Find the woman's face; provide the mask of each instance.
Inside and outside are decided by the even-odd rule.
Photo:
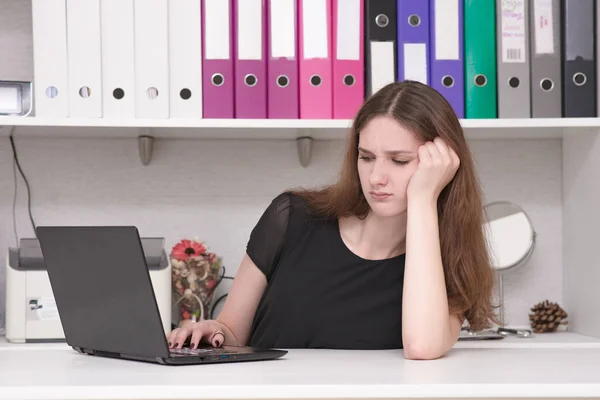
[[[385,116],[377,116],[364,126],[359,135],[357,168],[363,193],[374,214],[380,217],[392,217],[405,213],[407,208],[407,187],[410,179],[418,167],[418,149],[423,143],[412,133],[391,117]]]

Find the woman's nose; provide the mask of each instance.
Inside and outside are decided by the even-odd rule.
[[[382,161],[375,161],[369,178],[371,185],[376,186],[381,186],[387,184],[387,171],[385,170],[385,166]]]

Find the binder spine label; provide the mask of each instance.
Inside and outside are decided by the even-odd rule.
[[[506,63],[526,63],[526,51],[525,42],[526,38],[525,3],[523,0],[514,0],[512,1],[502,1],[502,8],[501,18],[502,30],[502,36],[501,40],[502,46],[502,60]]]
[[[536,55],[547,54],[554,54],[555,50],[553,32],[553,0],[534,0],[535,39],[535,51]]]

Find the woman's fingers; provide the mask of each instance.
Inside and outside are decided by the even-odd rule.
[[[190,348],[196,349],[199,345],[203,338],[214,347],[219,347],[225,343],[225,335],[220,329],[218,325],[210,322],[200,322],[189,326],[174,329],[171,333],[167,335],[167,340],[170,348],[181,348],[188,338],[190,338],[189,344]]]
[[[207,324],[201,323],[197,323],[194,327],[191,334],[190,346],[191,348],[196,349],[198,346],[203,337],[207,336],[209,333],[209,328]]]
[[[188,327],[183,327],[185,328],[180,328],[175,337],[174,342],[174,346],[179,349],[181,349],[186,340],[190,334],[192,330]]]
[[[445,165],[449,165],[451,162],[450,150],[449,147],[441,137],[436,137],[433,142],[435,145],[439,155]]]
[[[167,335],[167,340],[169,347],[169,348],[173,348],[175,339],[180,329],[181,328],[175,328],[168,334]]]
[[[431,161],[431,157],[430,153],[426,144],[423,145],[418,148],[418,153],[419,161],[420,165],[427,166],[429,165]]]
[[[432,165],[439,165],[442,159],[440,153],[435,143],[430,141],[431,142],[427,142],[426,146],[431,158]]]
[[[224,343],[225,339],[225,338],[224,334],[220,331],[216,331],[211,339],[211,344],[215,347],[219,347]]]

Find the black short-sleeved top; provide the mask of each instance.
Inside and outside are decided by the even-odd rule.
[[[295,348],[368,349],[385,349],[402,348],[402,299],[405,255],[382,260],[365,260],[349,250],[341,238],[337,219],[327,219],[311,214],[303,200],[286,191],[276,197],[267,208],[252,231],[247,247],[247,254],[266,276],[268,284],[253,321],[249,345],[259,347]]]

